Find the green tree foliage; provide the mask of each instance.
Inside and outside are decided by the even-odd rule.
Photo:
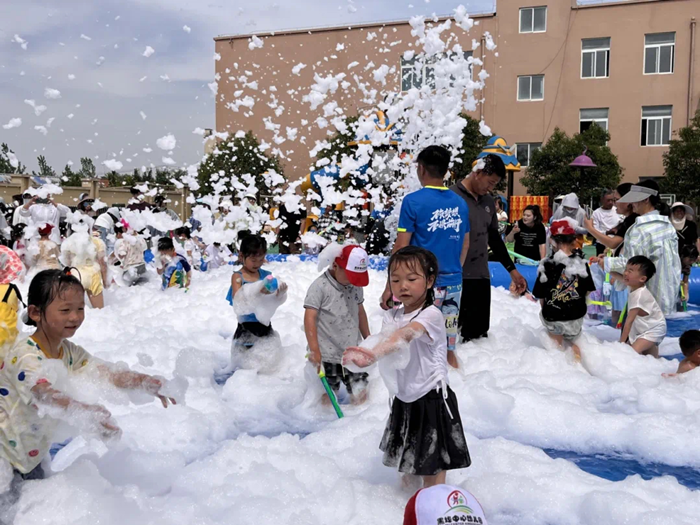
[[[670,146],[663,159],[666,177],[662,181],[661,188],[663,192],[675,194],[677,199],[700,205],[700,111],[698,111],[691,122],[690,126],[678,129],[678,138],[670,141]]]
[[[329,141],[330,147],[318,152],[317,159],[329,159],[332,163],[337,164],[341,162],[343,155],[352,156],[356,148],[348,144],[356,140],[356,132],[358,117],[354,116],[352,117],[346,117],[344,120],[346,127],[345,133],[337,132]]]
[[[13,152],[6,143],[2,143],[0,150],[0,173],[7,174],[14,174],[12,173],[22,174],[26,172],[26,166],[22,165],[19,161],[17,167],[12,166],[9,157],[8,153],[14,154],[14,150]]]
[[[533,153],[526,175],[520,179],[531,195],[544,195],[552,197],[561,194],[576,193],[582,204],[590,201],[597,202],[602,188],[614,188],[619,184],[623,171],[618,162],[617,158],[606,144],[610,137],[609,132],[594,124],[583,133],[570,137],[557,127],[546,144],[539,150]],[[570,163],[586,149],[588,149],[587,154],[598,167],[588,168],[582,173],[580,169],[569,167]]]
[[[46,159],[43,155],[39,155],[37,159],[39,170],[38,172],[31,172],[35,176],[39,176],[43,178],[49,178],[56,177],[56,173],[54,169],[49,165]]]
[[[66,187],[82,187],[82,179],[81,172],[74,172],[70,165],[66,165],[62,174],[61,179],[61,186]]]
[[[472,165],[485,146],[489,138],[483,135],[479,130],[479,121],[463,113],[460,116],[465,119],[467,123],[463,130],[463,137],[460,152],[453,158],[454,164],[451,170],[452,177],[449,182],[453,183],[468,176],[472,169]],[[503,184],[505,188],[505,180]]]
[[[214,185],[224,180],[223,188],[225,192],[236,193],[229,181],[231,176],[240,176],[249,174],[255,178],[255,185],[261,194],[267,194],[270,190],[265,182],[263,174],[269,170],[273,170],[282,175],[282,168],[279,161],[276,157],[269,156],[260,149],[260,143],[250,130],[244,137],[230,138],[217,144],[216,149],[204,159],[198,170],[198,181],[200,185],[200,194],[204,195],[214,193]]]
[[[81,167],[79,172],[82,178],[88,179],[92,179],[96,177],[96,169],[94,163],[92,159],[88,157],[83,157],[80,159]]]

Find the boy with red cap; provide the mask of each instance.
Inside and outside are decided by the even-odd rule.
[[[52,269],[62,269],[63,267],[59,259],[61,254],[59,245],[54,242],[50,237],[54,228],[51,223],[47,223],[38,230],[40,238],[38,242],[38,252],[33,266],[36,273],[43,270]]]
[[[551,239],[556,245],[556,250],[553,255],[541,261],[539,266],[533,294],[540,302],[542,308],[540,318],[550,337],[563,347],[565,341],[571,345],[576,359],[580,361],[580,348],[574,343],[580,335],[587,310],[586,296],[596,289],[588,266],[581,251],[576,248],[576,231],[568,218],[553,222],[551,226]]]
[[[336,244],[332,244],[324,250],[318,259],[323,260],[324,255],[334,251],[339,254],[334,258],[329,268],[313,282],[308,291],[304,303],[305,312],[304,325],[309,351],[309,360],[319,368],[323,366],[329,385],[337,395],[341,381],[345,384],[353,404],[362,404],[367,398],[368,373],[352,373],[341,365],[345,348],[357,346],[361,339],[370,336],[367,316],[363,305],[364,299],[363,290],[370,282],[367,268],[368,256],[365,250],[357,245],[347,245],[342,248]],[[328,399],[324,395],[324,403]]]

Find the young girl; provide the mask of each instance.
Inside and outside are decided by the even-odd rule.
[[[240,270],[234,272],[231,279],[231,286],[227,300],[234,306],[236,296],[244,286],[263,280],[272,274],[268,271],[261,268],[264,262],[267,251],[267,241],[259,235],[247,235],[241,242],[239,254],[239,259],[243,266]],[[271,324],[265,324],[260,322],[254,313],[238,315],[238,326],[234,336],[232,354],[237,347],[243,350],[247,350],[253,347],[258,339],[269,336],[274,333]],[[285,295],[287,287],[283,282],[275,293],[279,296]],[[269,295],[271,292],[263,286],[260,293]]]
[[[0,359],[1,361],[5,345],[13,345],[18,334],[17,325],[17,316],[19,304],[22,300],[20,292],[16,285],[11,283],[22,274],[23,268],[22,263],[17,254],[5,246],[0,245]]]
[[[75,400],[55,388],[51,381],[56,369],[48,363],[57,360],[67,369],[69,376],[80,371],[94,360],[98,373],[119,388],[147,392],[160,399],[164,407],[176,401],[159,394],[162,384],[160,380],[151,376],[129,371],[114,371],[79,346],[67,340],[75,334],[85,318],[84,289],[79,280],[65,270],[46,270],[36,274],[29,287],[25,324],[37,327],[32,337],[19,340],[0,363],[0,467],[7,467],[8,462],[14,472],[13,486],[25,479],[42,479],[44,475],[40,462],[47,456],[57,421],[48,415],[41,415],[37,405],[53,406],[54,413],[71,421],[75,418],[89,418],[104,437],[118,436],[121,432],[108,411],[100,405],[88,405]]]
[[[40,237],[38,241],[38,251],[33,266],[33,270],[37,272],[48,269],[61,269],[62,266],[59,260],[60,254],[60,248],[50,237],[54,226],[48,223],[38,230]]]
[[[132,286],[140,284],[147,280],[147,272],[144,254],[147,249],[146,241],[139,235],[132,230],[126,231],[128,227],[127,223],[123,222],[114,226],[114,232],[116,236],[113,256],[121,271],[122,282],[127,286]]]
[[[61,244],[62,261],[68,266],[75,267],[93,308],[100,309],[104,307],[104,299],[103,290],[110,285],[107,277],[106,254],[106,244],[99,238],[99,234],[96,230],[92,236],[90,230],[93,223],[92,219],[76,211],[71,220],[73,234]]]
[[[384,453],[383,462],[386,466],[395,467],[405,475],[421,475],[425,487],[445,483],[447,470],[466,468],[471,464],[456,397],[448,385],[447,368],[447,340],[444,319],[440,310],[434,306],[433,288],[438,272],[438,263],[434,254],[422,248],[408,246],[393,254],[389,262],[389,270],[391,291],[402,303],[401,309],[384,312],[383,331],[393,331],[389,337],[370,350],[358,347],[347,348],[342,364],[354,363],[360,367],[367,367],[377,359],[409,346],[410,360],[405,368],[397,371],[397,391],[380,447]]]

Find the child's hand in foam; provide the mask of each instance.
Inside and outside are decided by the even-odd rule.
[[[344,353],[342,362],[344,366],[349,363],[352,363],[361,368],[365,368],[370,366],[376,362],[377,358],[371,351],[361,347],[348,347]]]

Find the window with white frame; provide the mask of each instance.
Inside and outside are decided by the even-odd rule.
[[[589,109],[580,109],[580,133],[582,133],[589,129],[594,123],[607,131],[608,129],[608,120],[609,108],[593,108]]]
[[[520,143],[516,144],[516,152],[518,161],[522,167],[528,167],[530,163],[533,153],[538,150],[542,148],[542,143],[541,142],[537,143]]]
[[[401,91],[406,92],[413,88],[420,89],[424,84],[434,88],[435,78],[435,62],[442,57],[437,56],[424,61],[420,61],[414,58],[408,60],[401,56]],[[463,54],[466,61],[473,56],[473,51],[468,51]],[[471,79],[472,70],[471,63],[467,73]]]
[[[534,75],[530,76],[518,76],[518,88],[517,101],[536,101],[544,99],[544,75]]]
[[[642,108],[641,139],[641,146],[664,146],[670,143],[672,124],[672,105],[664,106],[646,106]]]
[[[528,7],[520,9],[520,33],[531,33],[546,32],[547,14],[547,6],[542,6],[540,7]]]
[[[665,33],[645,34],[645,47],[644,74],[670,74],[674,72],[675,52],[675,32],[669,32]]]
[[[609,77],[610,65],[609,66],[610,56],[610,40],[609,36],[604,38],[600,38],[582,39],[582,46],[581,73],[581,78],[605,78]]]

